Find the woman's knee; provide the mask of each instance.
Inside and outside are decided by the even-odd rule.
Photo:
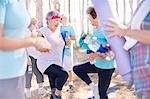
[[[80,70],[79,66],[74,66],[73,68],[73,72],[76,74],[78,74],[78,73]]]
[[[69,75],[67,72],[68,71],[63,71],[63,73],[62,74],[64,79],[68,79]]]

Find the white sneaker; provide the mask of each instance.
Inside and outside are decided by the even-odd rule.
[[[41,95],[46,93],[47,92],[45,88],[42,87],[38,89],[38,94]]]
[[[26,98],[31,98],[32,96],[32,95],[31,91],[27,90],[25,93]]]
[[[94,95],[94,99],[99,99],[100,98],[99,93],[98,86],[97,83],[94,87],[93,93]]]
[[[88,92],[86,98],[87,99],[94,99],[94,95],[92,90],[91,90],[89,91]]]

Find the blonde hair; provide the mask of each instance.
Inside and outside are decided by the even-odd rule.
[[[29,24],[28,28],[32,26],[33,25],[38,25],[38,20],[35,18],[31,18],[30,24]]]

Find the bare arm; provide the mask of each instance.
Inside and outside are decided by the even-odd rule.
[[[38,50],[42,52],[46,52],[50,50],[50,45],[47,40],[41,37],[29,38],[17,40],[15,39],[5,37],[3,33],[4,29],[3,24],[0,24],[0,50],[8,51],[11,50],[15,50],[21,48],[26,48],[32,46],[33,46]]]
[[[127,36],[135,39],[145,44],[150,44],[150,30],[127,30],[129,29],[125,30],[125,36]]]
[[[5,37],[3,33],[4,30],[2,29],[4,29],[2,24],[0,24],[0,50],[13,50],[21,48],[30,47],[28,46],[33,46],[33,45],[32,41],[28,39],[18,40]]]
[[[111,19],[110,21],[109,19],[107,23],[105,23],[105,30],[108,32],[113,32],[113,34],[111,34],[107,37],[117,36],[115,35],[122,36],[127,36],[135,39],[145,44],[150,44],[150,30],[134,30],[128,29],[123,25],[119,23],[118,24],[115,20]]]

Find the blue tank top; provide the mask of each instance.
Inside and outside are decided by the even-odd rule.
[[[30,20],[30,18],[27,12],[25,4],[25,0],[1,0],[0,3],[0,24],[3,24],[4,26],[4,33],[3,33],[5,36],[6,37],[14,39],[20,39],[25,38],[27,28],[29,24]],[[12,78],[24,75],[26,68],[26,54],[25,49],[16,49],[18,50],[8,51],[4,51],[0,50],[0,79],[5,79]]]

